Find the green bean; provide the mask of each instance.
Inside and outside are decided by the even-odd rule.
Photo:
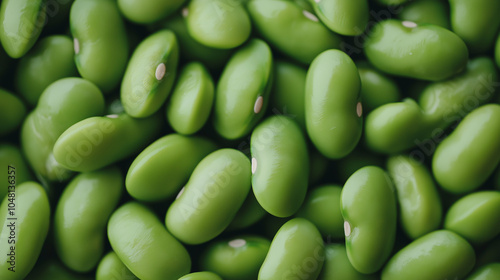
[[[78,122],[70,127],[62,133],[54,144],[53,153],[55,160],[61,165],[70,170],[81,172],[93,171],[109,165],[135,154],[139,152],[158,136],[158,131],[161,125],[161,116],[157,114],[147,118],[136,119],[124,113],[119,115],[110,115],[103,117],[91,117]]]
[[[47,195],[42,186],[35,182],[29,181],[16,186],[15,190],[9,189],[9,193],[2,201],[0,211],[0,218],[3,224],[0,234],[3,238],[5,244],[0,247],[1,260],[0,265],[0,278],[8,280],[20,279],[24,279],[32,269],[40,254],[41,250],[49,229],[50,213],[50,207]],[[15,185],[11,179],[8,184]],[[14,210],[9,210],[12,206],[14,203]],[[16,170],[9,168],[9,172]],[[16,218],[12,221],[10,218]]]
[[[136,202],[128,202],[116,210],[111,216],[108,223],[108,236],[111,246],[121,260],[130,271],[140,279],[163,280],[176,280],[190,271],[191,265],[191,259],[188,253],[182,244],[178,241],[166,230],[164,226],[151,210]]]
[[[5,0],[1,2],[0,11],[0,40],[7,54],[13,58],[19,58],[23,56],[32,48],[39,36],[45,23],[47,16],[45,2],[44,0]]]
[[[256,236],[240,236],[234,238],[215,241],[209,244],[201,256],[200,263],[202,269],[215,272],[226,280],[253,280],[257,279],[260,268],[269,250],[271,242],[264,238]]]
[[[224,69],[217,86],[215,98],[214,117],[214,124],[215,128],[220,135],[227,139],[235,139],[240,138],[248,133],[263,116],[269,102],[269,95],[272,84],[272,74],[273,60],[271,50],[265,42],[258,39],[253,39],[235,53],[230,60]]]
[[[187,244],[201,244],[214,238],[225,230],[241,207],[250,189],[251,173],[250,161],[239,151],[232,149],[220,149],[206,156],[194,169],[189,180],[174,202],[170,205],[165,218],[167,229],[178,239]]]
[[[433,156],[432,163],[433,174],[439,184],[447,191],[458,194],[469,192],[476,189],[483,184],[493,172],[500,161],[500,142],[498,142],[500,135],[500,105],[492,104],[487,104],[475,110],[466,116],[454,131],[442,142],[438,146]]]
[[[312,223],[302,218],[294,218],[283,225],[279,230],[272,242],[269,251],[259,272],[258,279],[263,280],[285,279],[296,278],[310,280],[317,279],[323,265],[325,258],[324,244],[320,233]]]
[[[0,127],[0,136],[6,135],[14,131],[19,128],[25,117],[27,111],[26,107],[19,97],[8,91],[0,88],[0,119],[2,123]]]
[[[307,74],[306,86],[305,107],[306,126],[309,137],[319,151],[325,156],[331,159],[336,159],[344,157],[354,149],[361,137],[362,125],[362,106],[360,100],[360,92],[361,84],[359,74],[354,63],[347,54],[338,50],[328,50],[317,56],[312,63]]]
[[[349,178],[345,184],[341,194],[341,212],[344,219],[344,229],[346,240],[347,255],[353,267],[360,272],[366,274],[370,274],[378,271],[389,257],[394,245],[396,230],[396,200],[392,183],[386,173],[380,168],[372,166],[362,167]]]
[[[75,61],[78,71],[82,77],[91,81],[97,85],[104,92],[108,92],[115,88],[121,80],[128,57],[129,49],[125,27],[115,0],[76,0],[71,7],[70,16],[70,23],[71,33],[74,39]]]
[[[189,33],[193,38],[204,45],[215,48],[226,49],[234,48],[240,46],[249,38],[251,30],[251,24],[250,19],[245,9],[239,0],[191,0],[185,11],[186,15],[186,21]]]
[[[31,107],[36,106],[39,98],[43,91],[52,83],[60,79],[67,77],[76,76],[77,72],[74,60],[73,42],[68,36],[56,35],[46,37],[39,41],[31,51],[20,60],[16,72],[15,84],[18,91]]]
[[[267,40],[272,45],[288,56],[302,63],[307,64],[311,63],[316,56],[322,52],[334,48],[339,48],[341,44],[340,37],[321,24],[316,16],[309,11],[305,10],[295,2],[284,0],[253,0],[247,5],[249,13],[256,28],[263,38]]]
[[[40,97],[37,107],[31,112],[25,120],[21,132],[21,147],[30,165],[37,174],[51,181],[64,181],[70,178],[73,173],[56,161],[54,157],[53,148],[59,136],[68,128],[75,123],[86,118],[102,114],[104,110],[104,98],[100,90],[92,83],[86,80],[79,78],[64,78],[53,83],[47,87]]]
[[[128,170],[126,180],[126,187],[129,194],[136,199],[144,201],[155,201],[164,200],[170,198],[180,190],[185,182],[186,182],[198,163],[207,155],[216,149],[216,146],[209,140],[199,137],[188,137],[176,134],[170,134],[157,140],[141,152],[132,163]]]
[[[150,116],[160,109],[167,98],[174,83],[179,56],[179,48],[174,32],[167,30],[161,30],[149,36],[139,44],[128,63],[121,85],[121,100],[126,112],[133,117],[142,118]]]
[[[104,247],[104,236],[106,232],[106,225],[109,217],[117,205],[123,188],[123,179],[119,169],[114,167],[94,172],[82,173],[78,175],[68,184],[60,198],[55,211],[54,230],[57,252],[60,258],[65,265],[74,270],[80,272],[88,272],[95,268],[99,261],[103,253]]]
[[[391,19],[377,23],[366,42],[364,48],[365,54],[369,61],[377,68],[385,72],[390,74],[424,80],[437,81],[443,80],[457,74],[465,68],[468,57],[468,51],[467,47],[460,37],[448,30],[439,26],[433,25],[418,24],[410,21],[402,21]]]

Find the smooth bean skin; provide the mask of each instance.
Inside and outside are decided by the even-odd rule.
[[[201,63],[193,62],[186,65],[181,71],[176,85],[173,90],[171,98],[167,105],[166,114],[167,119],[174,130],[179,133],[187,135],[195,133],[202,128],[208,119],[211,111],[214,100],[214,83],[207,69]]]
[[[93,82],[104,92],[108,92],[113,89],[120,83],[128,58],[129,47],[125,27],[118,8],[116,1],[110,0],[76,0],[71,7],[70,16],[70,23],[71,33],[74,39],[75,57],[75,61],[78,71],[82,77]]]
[[[9,197],[7,196],[2,200],[0,211],[0,217],[3,224],[0,233],[1,239],[5,242],[0,248],[0,278],[5,280],[24,279],[32,269],[40,254],[44,242],[48,232],[50,219],[50,207],[47,195],[42,186],[35,182],[29,181],[16,186],[15,191],[15,223],[7,218],[12,216],[8,212]],[[9,263],[11,251],[15,251],[15,259],[14,263]],[[14,266],[15,272],[8,269]],[[10,232],[14,229],[15,233]],[[15,224],[12,229],[12,223]]]
[[[45,0],[5,0],[1,2],[0,13],[0,40],[5,51],[11,58],[20,58],[32,48],[39,36],[47,16],[45,9]]]
[[[0,165],[8,170],[8,166],[13,166],[15,169],[15,178],[16,186],[26,181],[30,181],[34,179],[30,172],[28,165],[19,147],[15,145],[8,143],[4,143],[0,142]],[[0,195],[0,199],[3,199],[8,192],[8,184],[4,184],[5,189],[1,191]],[[5,182],[11,181],[9,179],[10,174],[6,173],[2,176],[6,176],[1,179]]]
[[[28,162],[35,172],[50,181],[63,181],[69,178],[72,174],[69,170],[57,162],[54,158],[53,148],[59,136],[68,128],[77,122],[93,116],[100,115],[104,112],[104,98],[100,90],[92,83],[86,80],[79,78],[64,78],[53,83],[47,87],[40,97],[37,107],[31,112],[25,120],[21,132],[21,146],[24,154],[27,158]]]
[[[466,71],[448,80],[432,83],[425,87],[419,96],[418,104],[412,99],[408,98],[401,102],[382,105],[367,115],[365,129],[365,139],[368,147],[374,151],[387,154],[400,153],[416,145],[420,147],[430,142],[429,153],[431,153],[444,134],[444,130],[455,121],[459,120],[477,106],[488,102],[495,94],[495,86],[498,82],[498,74],[493,62],[490,58],[480,57],[469,61]]]
[[[390,157],[387,162],[387,169],[395,185],[400,211],[401,226],[406,233],[412,240],[438,229],[441,223],[442,211],[441,201],[431,174],[422,163],[409,156],[403,155],[399,155]]]
[[[37,43],[33,49],[29,52],[20,60],[16,70],[15,85],[17,90],[31,107],[36,106],[39,98],[43,91],[52,83],[60,79],[77,75],[77,71],[74,60],[74,55],[73,42],[68,36],[62,35],[52,35],[44,38]]]
[[[354,149],[360,139],[362,130],[362,106],[360,100],[360,93],[361,83],[358,71],[354,63],[347,54],[339,50],[329,50],[322,53],[315,58],[308,70],[306,82],[305,107],[306,126],[309,137],[318,150],[325,156],[331,159],[336,159],[344,157]]]
[[[367,25],[369,18],[369,11],[368,0],[321,0],[323,1],[310,0],[316,14],[323,23],[331,30],[339,34],[349,36],[355,36],[363,33]]]
[[[61,134],[54,145],[53,151],[55,160],[67,169],[80,172],[84,172],[93,171],[109,165],[126,158],[139,152],[156,138],[161,126],[161,116],[157,114],[147,118],[137,119],[124,113],[119,115],[110,115],[103,117],[90,117],[74,124]]]
[[[283,225],[276,234],[271,243],[269,251],[259,272],[258,280],[266,280],[298,278],[308,280],[317,279],[323,265],[325,258],[324,244],[321,235],[315,226],[307,220],[302,218],[294,218]],[[289,245],[294,243],[294,247]]]
[[[64,190],[59,200],[55,211],[54,226],[55,246],[59,257],[64,264],[73,270],[79,272],[86,272],[90,271],[96,267],[103,253],[106,229],[106,225],[110,216],[118,204],[122,191],[124,181],[122,175],[117,167],[112,167],[93,172],[81,173],[71,180]]]
[[[223,49],[229,49],[237,47],[241,45],[249,38],[251,30],[251,24],[249,16],[240,0],[191,0],[187,8],[187,12],[186,21],[189,33],[197,41],[209,47]]]
[[[256,236],[241,236],[230,239],[226,239],[212,242],[202,254],[200,261],[200,265],[203,270],[212,271],[219,275],[226,280],[252,280],[257,279],[259,270],[269,250],[271,242],[264,238]]]
[[[150,116],[160,109],[167,98],[175,81],[177,64],[179,59],[179,47],[174,32],[167,30],[161,30],[149,36],[141,42],[132,55],[122,80],[121,89],[121,100],[125,110],[131,117],[142,118]]]
[[[230,230],[237,230],[247,228],[261,220],[267,213],[258,202],[252,190],[248,195],[240,209],[238,211],[233,219],[229,225],[227,229]]]
[[[117,254],[113,251],[108,252],[101,260],[98,265],[95,277],[96,280],[139,280],[125,265],[119,258]]]
[[[272,104],[275,109],[279,112],[290,117],[299,123],[301,127],[305,130],[305,109],[304,105],[305,97],[305,89],[307,70],[302,67],[290,62],[282,60],[278,60],[275,64],[275,76],[273,85]]]
[[[427,126],[424,120],[424,115],[418,104],[413,99],[407,98],[401,101],[403,102],[390,103],[380,106],[368,114],[366,118],[365,131],[365,141],[369,149],[375,152],[387,154],[394,154],[399,153],[414,146],[421,135],[426,135]],[[404,133],[398,129],[405,129]]]
[[[202,44],[192,38],[188,31],[186,23],[184,19],[181,15],[177,15],[170,18],[164,23],[164,27],[174,32],[178,40],[179,48],[184,51],[180,52],[180,54],[183,59],[187,61],[199,61],[207,67],[211,69],[219,69],[225,66],[226,63],[229,59],[232,53],[232,49],[218,49],[209,47]]]
[[[299,126],[292,120],[284,116],[272,116],[265,120],[256,127],[252,133],[251,140],[252,168],[252,188],[256,198],[260,205],[269,213],[278,217],[287,217],[292,215],[299,209],[305,198],[308,184],[309,168],[309,162],[307,146],[305,138]]]
[[[345,245],[341,244],[326,244],[325,247],[325,253],[326,257],[324,265],[322,270],[317,280],[373,280],[378,279],[376,275],[367,274],[363,274],[357,271],[351,264],[348,258]]]
[[[491,263],[483,266],[473,271],[471,275],[470,275],[465,279],[470,280],[492,280],[499,279],[500,277],[500,263],[496,262],[498,263]]]
[[[472,270],[475,260],[475,254],[471,245],[464,239],[458,235],[448,230],[438,230],[425,235],[415,240],[395,254],[386,265],[382,271],[382,280],[405,279],[411,280],[424,279],[434,280],[443,279],[462,279]]]
[[[468,58],[468,51],[467,47],[460,37],[448,30],[439,26],[433,25],[428,25],[390,19],[378,23],[375,27],[365,43],[364,49],[366,57],[376,68],[390,74],[417,79],[433,81],[443,80],[456,74],[465,68]]]
[[[500,225],[497,220],[500,220],[500,191],[478,191],[463,197],[457,201],[449,208],[444,221],[444,228],[455,232],[462,236],[472,244],[484,244],[492,239],[500,233]]]
[[[367,112],[371,111],[380,106],[389,103],[398,102],[401,98],[401,94],[397,85],[393,79],[382,73],[365,61],[360,61],[356,63],[361,81],[361,99],[363,102],[363,110]]]
[[[462,0],[449,0],[450,8],[450,15],[452,31],[462,38],[469,48],[470,51],[475,54],[480,53],[484,53],[493,47],[500,25],[500,19],[497,15],[497,11],[500,10],[500,1],[496,0],[477,0],[472,3],[470,1]]]
[[[140,153],[133,162],[129,168],[126,178],[126,187],[128,192],[133,198],[144,201],[159,201],[167,199],[177,194],[185,182],[186,182],[198,163],[207,155],[216,149],[215,144],[209,140],[199,137],[189,137],[176,134],[170,134],[155,141]]]
[[[401,9],[403,10],[398,14],[398,19],[406,21],[411,21],[420,24],[426,23],[440,26],[447,29],[450,29],[448,6],[443,1],[425,0],[420,0],[416,1],[411,1]]]
[[[328,238],[344,238],[343,218],[340,209],[340,196],[342,189],[340,186],[334,185],[325,185],[314,189],[309,192],[304,202],[297,215],[310,221],[318,228],[323,237]]]
[[[188,274],[178,279],[181,280],[221,280],[223,279],[216,274],[212,272],[208,271],[205,271],[201,272],[197,272]]]
[[[168,1],[154,0],[119,0],[117,1],[120,11],[124,17],[133,22],[139,24],[149,24],[160,20],[166,18],[175,12],[179,8],[184,4],[185,0],[173,0]]]
[[[393,185],[388,175],[381,168],[373,166],[368,166],[360,169],[353,174],[347,181],[342,189],[341,198],[341,212],[344,219],[344,229],[346,237],[346,247],[348,257],[353,267],[358,271],[365,274],[370,274],[379,270],[390,256],[395,241],[397,218],[396,200]]]
[[[257,122],[262,118],[269,102],[269,95],[272,84],[273,59],[270,47],[264,41],[257,39],[253,39],[235,53],[225,67],[219,80],[216,91],[214,110],[214,126],[217,132],[223,137],[227,139],[238,139],[250,132]]]
[[[449,192],[459,194],[469,192],[476,189],[483,184],[493,172],[500,161],[500,128],[500,105],[494,104],[488,104],[478,108],[473,111],[466,116],[449,136],[439,144],[432,158],[432,168],[434,176],[443,189]]]
[[[14,131],[19,128],[23,121],[27,113],[26,107],[18,96],[6,90],[0,88],[0,119],[1,123],[0,128],[0,136],[6,135]]]
[[[420,106],[425,113],[425,119],[433,125],[443,129],[449,126],[453,122],[459,120],[478,106],[489,102],[496,93],[495,87],[499,85],[500,79],[499,74],[492,59],[487,57],[478,57],[469,61],[465,72],[448,80],[431,84],[424,89],[420,96],[418,101]]]
[[[326,50],[334,48],[339,48],[341,41],[340,37],[319,22],[318,18],[292,1],[272,0],[254,0],[248,3],[247,7],[255,27],[264,39],[286,55],[304,64],[308,64],[312,62],[317,55]]]
[[[116,210],[112,215],[108,223],[108,236],[111,246],[114,251],[130,271],[140,279],[163,280],[176,280],[190,271],[191,265],[191,260],[187,251],[180,242],[173,237],[151,210],[136,202],[128,202]]]
[[[233,149],[220,149],[208,155],[196,166],[182,192],[170,206],[165,217],[165,222],[169,232],[184,243],[189,244],[201,244],[214,238],[225,230],[242,205],[250,189],[251,177],[251,168],[249,159],[241,152]]]

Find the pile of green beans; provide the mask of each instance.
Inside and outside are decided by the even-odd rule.
[[[500,280],[500,21],[500,0],[1,0],[0,11],[0,279],[195,280],[460,280]]]

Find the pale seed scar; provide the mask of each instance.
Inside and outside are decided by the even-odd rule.
[[[307,18],[313,21],[317,22],[319,21],[317,17],[313,14],[306,10],[303,10],[303,15]]]
[[[404,21],[403,20],[402,25],[408,28],[414,28],[418,26],[415,22],[409,21]]]
[[[243,239],[234,239],[236,240],[232,240],[228,242],[229,246],[233,247],[234,248],[238,248],[244,246],[246,243],[247,242]]]
[[[78,54],[80,50],[79,41],[77,38],[74,38],[74,50],[75,54]]]
[[[350,236],[351,232],[351,227],[348,221],[344,221],[344,228],[345,236],[348,237]]]
[[[255,102],[254,107],[254,113],[257,114],[262,110],[263,105],[263,101],[264,101],[262,96],[258,96],[258,97]]]
[[[184,186],[180,191],[176,197],[177,200],[183,193],[185,189]]]
[[[251,166],[252,170],[252,174],[254,174],[256,172],[257,166],[257,159],[254,157],[252,157],[252,168]]]
[[[162,80],[164,78],[166,71],[166,65],[164,63],[160,63],[157,67],[156,69],[155,76],[157,80]]]

